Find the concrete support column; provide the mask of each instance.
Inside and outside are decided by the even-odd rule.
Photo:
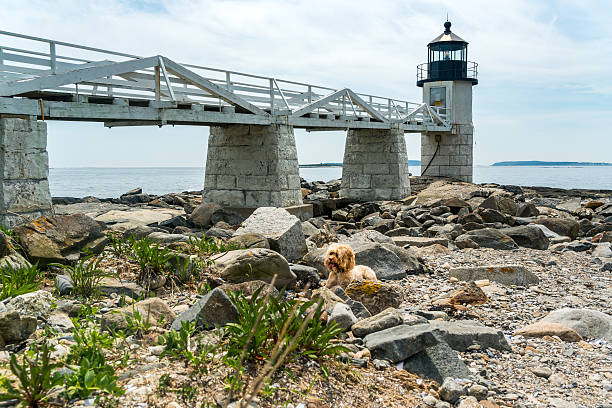
[[[421,171],[423,176],[436,176],[453,178],[467,182],[472,182],[473,170],[473,133],[474,127],[470,124],[462,124],[460,125],[453,125],[453,133],[440,133],[442,134],[430,133],[421,135]],[[427,169],[426,168],[431,161],[431,163]]]
[[[0,224],[10,227],[21,224],[44,215],[52,215],[53,211],[48,179],[48,154],[46,150],[47,140],[47,123],[34,120],[13,118],[0,118]]]
[[[294,135],[292,126],[279,124],[265,126],[247,125],[211,126],[208,146],[203,201],[217,203],[223,206],[241,208],[255,208],[263,206],[285,207],[302,204],[302,200],[298,161]]]
[[[398,126],[391,129],[349,129],[346,139],[342,175],[341,196],[363,200],[393,200],[402,198],[410,195],[410,187],[408,163],[408,159],[403,131]]]

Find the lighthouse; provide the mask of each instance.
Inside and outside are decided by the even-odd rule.
[[[473,167],[473,138],[474,128],[472,120],[472,87],[478,83],[477,74],[478,63],[468,61],[468,43],[451,31],[451,22],[447,20],[444,24],[445,31],[428,44],[428,57],[427,62],[417,66],[417,86],[423,87],[423,102],[428,104],[439,116],[449,121],[452,125],[451,132],[427,132],[421,134],[421,176],[449,177],[472,183]]]

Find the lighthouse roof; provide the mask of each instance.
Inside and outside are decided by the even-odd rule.
[[[434,39],[427,45],[430,45],[435,43],[446,42],[462,42],[466,44],[468,43],[456,34],[452,33],[450,29],[451,25],[450,21],[446,21],[444,24],[445,30],[442,34],[438,36]]]

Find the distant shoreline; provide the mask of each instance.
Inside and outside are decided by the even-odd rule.
[[[494,163],[490,166],[612,166],[612,163],[600,162],[564,162],[542,161],[504,161]]]

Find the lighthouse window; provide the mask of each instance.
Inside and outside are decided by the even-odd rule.
[[[446,87],[432,87],[430,90],[430,106],[445,108],[446,106]]]

